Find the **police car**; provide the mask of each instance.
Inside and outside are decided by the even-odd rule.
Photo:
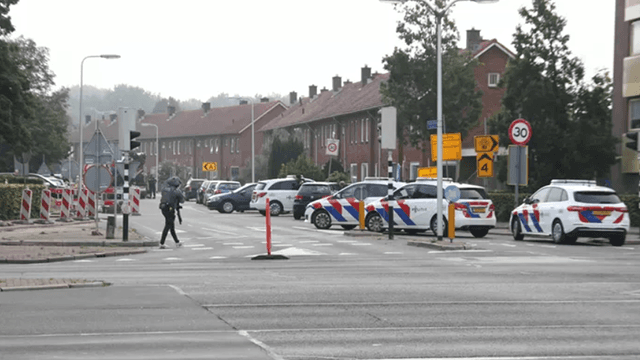
[[[437,236],[437,180],[417,178],[416,182],[408,184],[395,191],[394,196],[397,205],[394,205],[394,229],[401,229],[410,234],[431,230]],[[488,197],[484,188],[480,186],[456,183],[448,179],[443,179],[443,190],[450,185],[455,185],[460,191],[460,199],[454,203],[455,213],[455,228],[470,231],[473,236],[479,238],[486,236],[489,230],[496,226],[496,217],[494,213],[494,205]],[[365,223],[368,230],[378,232],[388,228],[389,216],[388,196],[366,205],[367,215]],[[443,196],[443,222],[445,235],[448,224],[448,202]]]
[[[331,196],[314,201],[308,204],[305,211],[305,222],[309,222],[315,225],[319,229],[328,229],[333,225],[341,225],[344,229],[349,230],[354,228],[359,225],[359,202],[363,200],[365,204],[388,194],[388,190],[389,178],[380,178],[366,177],[364,181],[351,184],[338,192]],[[392,185],[394,189],[404,185],[403,182],[392,181]]]
[[[266,215],[266,199],[269,199],[270,216],[277,216],[282,213],[292,211],[295,197],[302,183],[307,182],[312,182],[315,180],[304,178],[298,179],[295,175],[289,175],[285,178],[282,178],[259,181],[252,193],[251,207],[257,209],[262,215]]]
[[[612,246],[624,246],[626,236],[630,226],[630,220],[627,207],[620,199],[614,190],[603,186],[597,186],[594,180],[552,180],[550,185],[544,186],[532,195],[526,198],[522,204],[512,211],[509,224],[514,240],[522,240],[525,235],[551,237],[555,243],[571,244],[576,242],[578,237],[607,237]]]

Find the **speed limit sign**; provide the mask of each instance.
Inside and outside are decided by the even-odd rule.
[[[509,136],[513,144],[523,146],[527,144],[531,138],[532,132],[531,126],[526,120],[522,119],[517,119],[512,122],[509,128]]]

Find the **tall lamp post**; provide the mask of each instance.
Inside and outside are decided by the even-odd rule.
[[[95,55],[87,56],[82,60],[81,65],[80,93],[79,100],[79,173],[82,177],[83,167],[84,167],[83,160],[83,122],[84,122],[82,114],[83,88],[83,69],[84,61],[89,58],[117,59],[121,57],[120,55],[108,54],[101,55]],[[79,186],[79,190],[81,190],[83,186]],[[82,181],[79,182],[82,184]]]
[[[442,20],[450,8],[456,3],[462,1],[472,1],[478,3],[495,3],[500,0],[454,0],[445,7],[442,11],[438,11],[424,0],[416,0],[424,5],[436,16],[437,48],[437,240],[441,241],[443,237],[443,225],[442,221],[443,209],[442,158],[443,148],[443,128],[442,105],[442,60],[441,37],[441,26]],[[383,2],[404,3],[409,0],[379,0]]]
[[[148,123],[139,123],[144,127],[148,127],[152,126],[155,127],[156,133],[156,142],[155,149],[156,165],[155,172],[156,186],[157,186],[159,179],[158,175],[159,171],[159,157],[158,153],[159,133],[159,129],[157,125],[156,124]]]

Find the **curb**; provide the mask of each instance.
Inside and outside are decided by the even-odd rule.
[[[58,246],[62,247],[69,246],[89,246],[112,247],[155,247],[159,245],[159,241],[135,241],[119,242],[97,241],[43,241],[21,240],[4,240],[0,242],[0,246],[17,246],[21,245],[36,246]]]
[[[99,287],[110,286],[111,284],[107,282],[97,281],[99,282],[81,283],[61,284],[39,285],[28,286],[6,287],[0,287],[0,292],[17,291],[42,290],[56,289],[79,288]]]
[[[423,247],[440,250],[466,250],[471,248],[464,243],[458,242],[436,241],[408,240],[406,244],[410,246]]]
[[[107,252],[84,254],[72,256],[63,256],[51,258],[41,259],[16,259],[18,260],[0,258],[0,263],[5,264],[29,264],[40,263],[57,262],[64,261],[77,260],[100,257],[100,258],[105,257],[117,256],[132,255],[147,253],[147,249],[139,249],[141,250],[121,251],[111,252]]]

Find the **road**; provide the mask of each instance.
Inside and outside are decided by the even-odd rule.
[[[349,237],[340,229],[321,231],[288,215],[272,218],[273,252],[286,255],[290,260],[251,260],[255,255],[266,254],[265,218],[255,212],[221,214],[189,201],[183,210],[184,224],[177,226],[184,248],[154,249],[144,255],[47,264],[2,266],[2,277],[82,277],[110,281],[114,285],[99,289],[75,289],[1,294],[0,353],[8,358],[31,359],[45,358],[124,359],[152,358],[279,359],[295,360],[328,359],[634,359],[640,358],[640,245],[612,247],[607,242],[581,241],[575,245],[557,245],[547,240],[514,241],[506,232],[495,230],[481,240],[460,231],[459,240],[471,245],[471,250],[443,251],[407,246],[407,236],[397,234],[394,241],[384,236]],[[131,226],[150,238],[158,239],[163,224],[156,200],[142,201],[142,216],[130,218]]]

